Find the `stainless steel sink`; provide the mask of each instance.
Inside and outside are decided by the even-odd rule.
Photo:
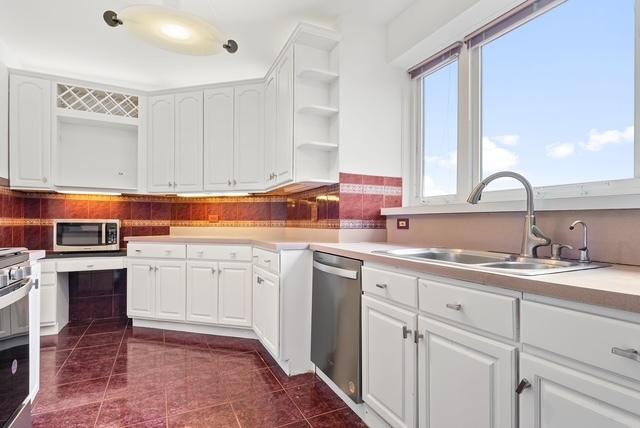
[[[547,274],[605,267],[606,265],[591,263],[587,264],[574,261],[523,257],[511,254],[457,249],[429,248],[413,248],[411,249],[379,250],[374,253],[401,258],[440,264],[463,266],[483,271],[493,271],[525,276]]]

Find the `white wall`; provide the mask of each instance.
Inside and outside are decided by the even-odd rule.
[[[525,0],[450,0],[444,1],[418,0],[387,24],[387,58],[389,62],[405,69],[409,68],[457,41],[461,40],[467,35],[516,6]]]
[[[339,48],[340,87],[340,150],[339,154],[340,171],[368,175],[401,176],[403,94],[404,85],[409,81],[405,70],[388,64],[385,56],[386,28],[384,24],[368,21],[357,13],[341,16],[338,22],[338,28],[342,36]]]

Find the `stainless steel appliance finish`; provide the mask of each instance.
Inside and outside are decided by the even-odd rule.
[[[0,395],[2,402],[0,409],[0,426],[5,427],[20,428],[31,427],[30,402],[29,396],[30,390],[29,335],[30,326],[29,321],[29,292],[34,285],[28,253],[25,248],[2,248],[0,252]]]
[[[78,219],[62,219],[58,220],[54,220],[53,235],[53,250],[57,252],[79,252],[102,251],[118,251],[120,239],[120,220],[116,219],[92,219],[88,220]]]
[[[362,402],[361,381],[361,275],[362,261],[319,252],[315,252],[313,263],[312,322],[311,361],[356,403]]]
[[[377,254],[438,264],[458,266],[484,271],[507,273],[515,275],[527,276],[565,272],[588,269],[601,268],[609,265],[593,263],[588,264],[572,260],[559,260],[518,256],[512,254],[456,249],[432,248],[410,248],[408,249],[378,250],[373,252]]]

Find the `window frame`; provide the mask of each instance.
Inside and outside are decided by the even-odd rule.
[[[482,47],[503,35],[533,20],[561,4],[567,0],[557,0],[521,21],[513,24],[471,48],[465,42],[456,57],[435,67],[412,82],[412,127],[415,131],[412,135],[410,152],[416,155],[407,178],[410,196],[407,201],[414,211],[422,206],[428,212],[508,211],[520,206],[524,196],[524,189],[491,190],[489,186],[483,195],[483,203],[472,207],[466,204],[466,198],[475,185],[482,180]],[[457,191],[455,195],[423,196],[423,165],[424,159],[423,122],[423,77],[454,61],[458,60],[458,144]],[[634,136],[634,178],[534,187],[535,199],[544,201],[538,204],[538,209],[547,210],[630,208],[640,208],[640,132],[635,131]],[[634,127],[640,123],[640,0],[635,0],[634,59]]]

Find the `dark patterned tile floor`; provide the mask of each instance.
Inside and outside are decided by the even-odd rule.
[[[279,368],[257,340],[205,335],[132,327],[128,320],[100,320],[95,322],[67,326],[56,336],[43,337],[41,353],[41,388],[33,408],[34,427],[58,428],[75,427],[133,427],[143,428],[204,427],[367,427],[314,373],[289,377]]]

